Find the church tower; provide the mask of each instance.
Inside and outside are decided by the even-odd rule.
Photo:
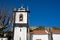
[[[22,5],[21,8],[17,9],[19,10],[14,9],[14,29],[13,27],[14,31],[13,29],[14,33],[13,32],[14,35],[13,40],[27,40],[27,38],[28,34],[27,36],[28,30],[28,26],[29,28],[28,22],[29,16],[29,12],[28,7],[26,10]]]

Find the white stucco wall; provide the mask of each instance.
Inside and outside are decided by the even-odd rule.
[[[60,40],[60,34],[53,34],[53,40]]]
[[[0,38],[0,40],[9,40],[6,38]]]
[[[40,35],[42,34],[38,35],[33,34],[32,36],[31,34],[31,40],[38,40],[36,39],[41,40],[48,40],[48,35],[47,34],[43,35],[45,34]]]
[[[16,12],[15,23],[27,23],[27,12]],[[20,14],[23,14],[23,21],[19,21],[19,18]]]
[[[25,27],[15,27],[14,32],[14,40],[27,40],[27,28]],[[21,30],[20,31],[20,29],[21,29]]]

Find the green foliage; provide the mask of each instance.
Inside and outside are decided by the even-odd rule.
[[[45,30],[45,26],[40,26],[37,28],[33,30]]]
[[[56,29],[60,30],[60,28],[56,27],[52,27],[52,29],[58,30]]]

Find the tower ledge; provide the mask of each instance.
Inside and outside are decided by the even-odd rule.
[[[17,11],[15,7],[14,9],[14,12],[30,12],[28,8],[27,9],[22,6],[20,8],[19,7]]]

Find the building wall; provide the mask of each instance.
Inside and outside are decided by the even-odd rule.
[[[53,34],[53,40],[60,40],[60,34]]]
[[[36,35],[35,34],[31,35],[31,40],[48,40],[48,34],[43,35],[45,34],[40,35]]]
[[[15,16],[16,20],[15,18],[15,23],[27,23],[27,12],[16,12],[16,18]],[[19,21],[19,18],[20,14],[23,14],[23,21]]]
[[[8,40],[8,38],[0,38],[0,40]]]
[[[14,40],[27,40],[27,28],[25,27],[15,27],[14,34]]]

